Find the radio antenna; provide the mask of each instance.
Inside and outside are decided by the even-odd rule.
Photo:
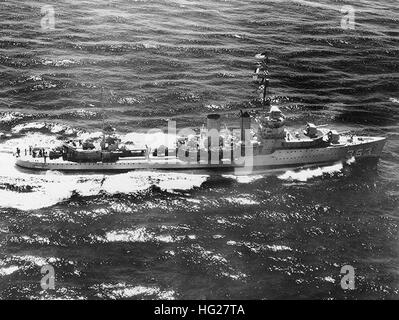
[[[101,87],[101,101],[102,113],[101,111],[102,117],[102,135],[103,133],[102,141],[101,146],[102,144],[102,149],[105,148],[105,139],[106,141],[105,132],[105,116],[104,99],[104,89],[105,88]]]

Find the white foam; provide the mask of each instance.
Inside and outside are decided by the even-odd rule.
[[[263,175],[254,175],[248,174],[250,175],[222,175],[223,177],[233,179],[235,180],[239,183],[246,184],[251,183],[264,177]]]
[[[129,230],[121,230],[113,231],[106,233],[105,238],[106,242],[148,242],[153,241],[160,242],[164,242],[168,243],[173,242],[173,238],[169,235],[156,235],[152,232],[147,230],[147,228],[143,227],[138,228]]]
[[[228,200],[227,201],[233,204],[244,205],[254,205],[258,204],[258,202],[248,198],[242,197],[229,197],[224,199]]]
[[[279,179],[284,180],[291,180],[305,182],[313,178],[322,176],[324,174],[330,174],[339,172],[343,169],[343,165],[342,162],[340,162],[333,165],[328,166],[324,166],[313,168],[302,169],[298,171],[292,171],[290,170],[278,176]]]
[[[43,172],[27,171],[22,171],[17,168],[14,163],[15,160],[11,154],[5,153],[0,153],[0,188],[3,184],[5,187],[0,190],[0,207],[10,207],[22,210],[33,210],[51,206],[68,199],[75,193],[77,193],[82,196],[94,196],[104,192],[111,194],[123,193],[128,194],[135,193],[149,189],[153,185],[157,185],[163,190],[170,192],[174,190],[189,190],[200,185],[207,179],[208,175],[173,173],[167,173],[147,171],[132,171],[127,173],[115,174],[78,174],[74,175],[68,174],[64,174],[58,171],[47,171]],[[8,149],[3,145],[2,150],[4,151]]]
[[[98,294],[99,297],[104,298],[118,299],[123,298],[130,298],[138,296],[155,296],[158,298],[156,299],[173,300],[176,293],[172,290],[168,290],[164,291],[156,287],[152,287],[140,285],[135,286],[129,285],[125,283],[119,283],[114,285],[112,284],[101,284],[100,286],[102,293]]]
[[[0,276],[4,276],[9,275],[15,272],[19,269],[17,266],[12,265],[12,266],[1,268],[0,269]]]

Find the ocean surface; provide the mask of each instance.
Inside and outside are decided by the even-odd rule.
[[[294,299],[399,299],[399,4],[398,0],[320,1],[222,0],[62,0],[52,1],[4,0],[0,5],[0,299]],[[212,172],[134,172],[114,174],[64,174],[52,171],[37,173],[15,168],[11,152],[19,145],[46,145],[63,139],[100,135],[103,114],[107,124],[114,126],[123,141],[157,143],[161,135],[148,129],[166,129],[168,119],[177,121],[177,128],[199,128],[205,121],[206,114],[218,112],[229,127],[238,124],[238,110],[248,110],[255,115],[262,111],[258,90],[252,81],[255,54],[266,51],[269,56],[270,98],[289,118],[288,125],[299,129],[309,121],[360,134],[385,136],[389,139],[377,164],[351,162],[307,169],[257,172],[247,176]],[[342,290],[340,270],[345,264],[355,268],[355,290]],[[41,268],[49,264],[55,268],[55,290],[43,290]],[[343,5],[352,5],[355,10],[355,29],[342,28]],[[54,29],[43,27],[43,13],[52,9],[44,5],[51,5],[55,13]]]

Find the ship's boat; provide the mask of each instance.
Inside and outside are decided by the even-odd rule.
[[[104,134],[99,144],[89,141],[72,140],[64,142],[62,146],[45,151],[40,154],[29,152],[29,155],[17,157],[16,164],[21,167],[40,170],[79,171],[122,171],[140,169],[230,169],[246,167],[252,168],[256,167],[271,168],[334,162],[351,158],[379,158],[386,140],[384,137],[357,136],[352,134],[329,129],[324,125],[307,124],[301,136],[298,131],[294,134],[285,128],[286,117],[277,106],[271,106],[270,111],[265,115],[256,117],[254,124],[248,112],[240,112],[240,127],[235,130],[221,129],[220,115],[216,114],[208,115],[206,128],[202,128],[198,134],[193,134],[183,137],[178,137],[167,146],[162,144],[156,148],[122,145],[117,136]]]

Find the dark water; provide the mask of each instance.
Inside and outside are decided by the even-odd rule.
[[[55,10],[55,30],[41,30],[41,8],[46,1],[0,1],[0,115],[1,149],[6,152],[19,144],[49,143],[62,138],[98,134],[104,108],[108,123],[116,127],[124,140],[157,142],[158,134],[145,134],[148,128],[166,128],[166,119],[176,120],[178,127],[199,127],[208,112],[221,112],[226,123],[233,124],[240,109],[259,110],[259,96],[250,78],[255,54],[268,50],[270,57],[271,98],[291,119],[290,125],[301,126],[310,121],[364,134],[388,136],[388,141],[378,164],[340,164],[295,172],[259,172],[247,177],[196,172],[174,173],[136,172],[113,175],[66,175],[56,172],[38,174],[16,170],[8,153],[0,153],[0,298],[100,298],[171,299],[234,298],[257,299],[288,298],[399,298],[399,138],[398,131],[399,111],[399,10],[397,0],[344,2],[340,1],[307,2],[297,1],[189,1],[69,0],[47,1]],[[56,290],[45,291],[40,288],[40,268],[48,263],[56,269]],[[350,264],[355,268],[356,290],[348,292],[340,288],[340,267]],[[344,3],[355,6],[356,30],[341,29],[341,7]],[[101,107],[101,87],[106,87],[107,104]]]

